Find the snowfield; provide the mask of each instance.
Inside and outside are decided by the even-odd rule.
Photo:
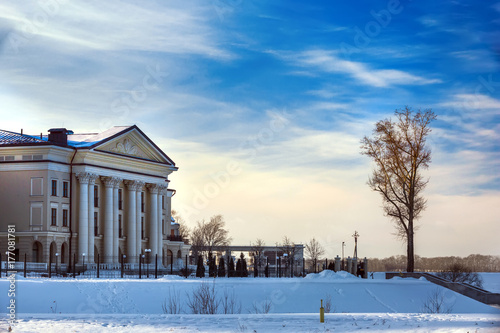
[[[310,274],[305,278],[286,279],[268,278],[247,278],[187,279],[169,276],[155,280],[105,279],[23,279],[19,274],[16,283],[16,314],[18,321],[13,327],[13,332],[245,332],[344,332],[365,329],[372,331],[417,332],[500,332],[500,310],[433,284],[423,279],[409,279],[395,278],[388,280],[377,278],[364,280],[344,272],[325,271],[318,274]],[[223,304],[219,305],[218,315],[193,315],[187,303],[194,293],[203,283],[214,289],[218,300],[234,300],[234,314],[223,314]],[[424,313],[424,305],[431,295],[438,295],[443,307],[450,314],[436,314]],[[9,281],[2,277],[0,284],[1,304],[5,319],[7,315]],[[484,289],[495,289],[500,279],[500,273],[488,273]],[[177,314],[165,314],[163,308],[168,307],[169,299],[176,299],[181,311]],[[319,306],[322,298],[325,306],[330,305],[330,312],[325,315],[325,323],[319,323]],[[7,321],[0,322],[0,333],[9,326]]]

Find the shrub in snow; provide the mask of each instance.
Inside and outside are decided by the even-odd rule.
[[[181,307],[180,292],[172,292],[169,288],[169,294],[168,299],[165,299],[162,305],[162,307],[163,313],[168,314],[177,314],[181,313]]]
[[[483,287],[483,282],[481,277],[478,273],[474,272],[469,268],[462,264],[458,263],[453,263],[455,264],[450,265],[447,269],[437,273],[437,276],[453,282],[465,283],[481,288]]]
[[[218,310],[221,300],[217,298],[217,294],[215,290],[215,279],[213,283],[210,287],[209,283],[204,282],[197,288],[193,290],[192,295],[187,295],[188,300],[187,304],[193,314],[217,314]]]
[[[235,267],[233,258],[231,257],[229,262],[228,265],[228,277],[234,277],[235,275]]]
[[[436,314],[443,313],[447,314],[451,312],[454,305],[449,303],[451,302],[446,299],[442,291],[438,287],[434,291],[429,294],[427,299],[424,302],[422,308],[422,312]]]

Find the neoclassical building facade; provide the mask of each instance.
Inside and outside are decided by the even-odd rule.
[[[48,135],[34,136],[0,130],[0,221],[0,237],[6,240],[7,225],[15,225],[16,255],[22,260],[25,254],[29,262],[45,262],[58,260],[62,264],[68,264],[74,257],[77,263],[104,263],[113,266],[123,260],[127,263],[137,263],[141,255],[147,254],[149,258],[158,258],[158,263],[165,266],[189,253],[189,246],[183,243],[176,230],[179,226],[171,220],[171,199],[176,191],[168,188],[170,174],[178,169],[173,161],[136,126],[117,126],[100,133],[75,134],[67,129],[50,129]],[[1,240],[0,251],[7,252],[7,243]]]

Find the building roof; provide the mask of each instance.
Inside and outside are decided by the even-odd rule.
[[[13,146],[36,145],[56,145],[70,147],[78,149],[90,149],[95,148],[119,136],[131,131],[136,130],[156,149],[158,153],[162,155],[173,167],[176,164],[150,139],[135,125],[131,126],[115,126],[100,133],[85,133],[75,134],[71,131],[67,131],[67,145],[49,141],[49,135],[37,136],[28,135],[2,130],[0,130],[0,146]]]
[[[0,145],[16,145],[31,144],[35,144],[40,143],[45,144],[45,141],[32,136],[3,130],[0,130]]]

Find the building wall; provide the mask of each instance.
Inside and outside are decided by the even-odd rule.
[[[119,187],[122,194],[122,207],[118,211],[122,224],[122,235],[118,241],[120,252],[129,258],[136,257],[151,245],[149,221],[152,215],[150,209],[152,195],[146,186],[141,189],[144,194],[144,213],[140,213],[144,219],[145,239],[141,239],[141,246],[136,253],[128,253],[127,245],[129,214],[128,207],[137,200],[129,200],[128,189],[123,180],[132,179],[158,183],[164,182],[172,171],[163,165],[119,155],[111,155],[100,152],[83,152],[76,155],[73,149],[48,146],[39,147],[18,147],[10,148],[0,147],[0,155],[16,155],[15,163],[0,162],[0,237],[6,238],[7,225],[14,224],[16,228],[16,246],[20,256],[17,260],[24,260],[25,253],[27,261],[40,261],[47,262],[51,256],[54,262],[56,252],[60,254],[57,261],[68,263],[71,249],[72,253],[82,253],[78,246],[80,217],[80,186],[91,186],[81,183],[75,174],[79,172],[88,172],[101,176],[116,176],[120,178]],[[94,182],[98,189],[98,206],[92,208],[98,217],[98,235],[94,236],[93,232],[88,235],[94,239],[94,247],[101,256],[104,254],[105,242],[104,218],[106,213],[105,202],[106,187],[99,176]],[[159,256],[170,247],[183,247],[178,242],[167,242],[167,235],[170,235],[170,221],[171,199],[168,191],[163,190],[165,205],[156,211],[162,216],[164,227],[160,224],[161,237],[156,238],[164,244]],[[28,153],[38,155],[40,160],[34,161],[23,161],[22,156]],[[42,179],[42,193],[33,193],[32,188],[39,180],[33,179]],[[68,194],[71,198],[63,196],[63,182],[68,182]],[[52,195],[52,180],[57,181],[57,195]],[[68,226],[63,226],[63,210],[67,210]],[[7,244],[2,240],[0,244],[1,253],[7,252]],[[52,209],[56,209],[56,225],[52,225]],[[74,156],[74,165],[71,178],[69,163]],[[38,258],[33,250],[34,244],[39,244]],[[93,229],[94,221],[93,217],[88,220]],[[70,225],[74,235],[70,238]]]

